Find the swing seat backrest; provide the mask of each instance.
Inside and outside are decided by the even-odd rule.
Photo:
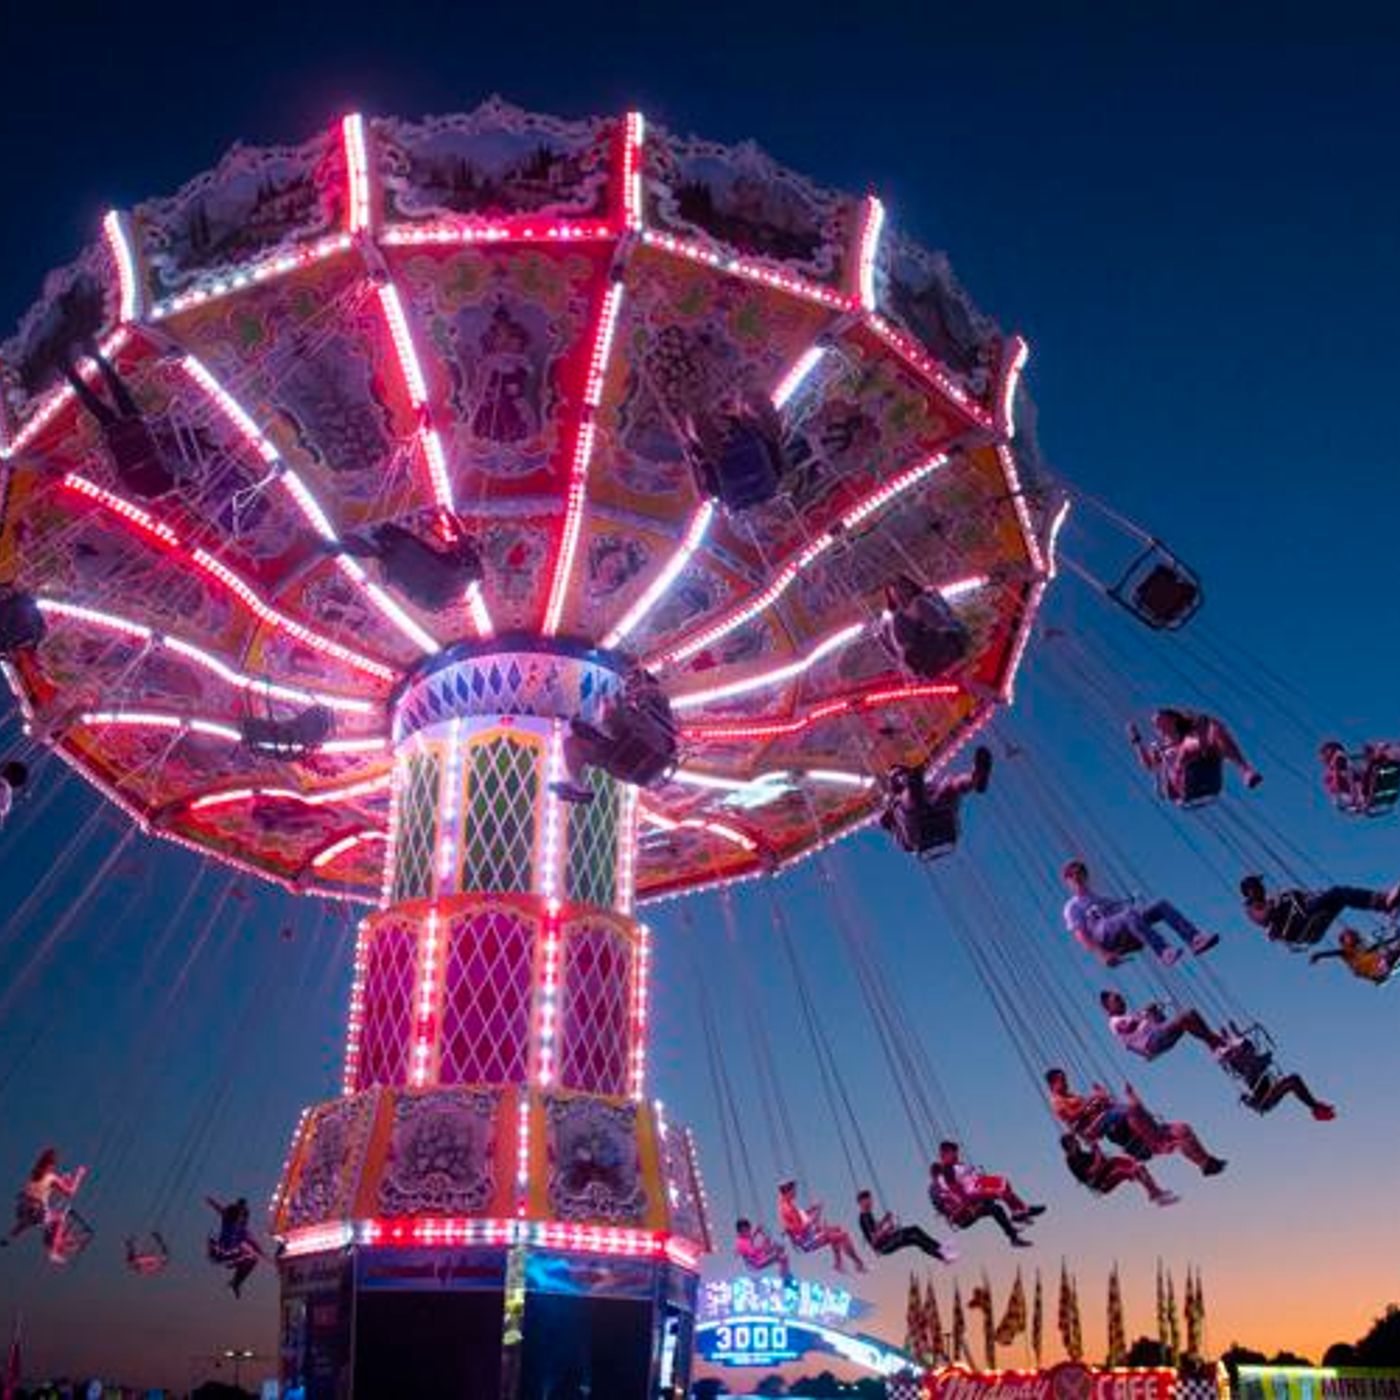
[[[781,448],[770,440],[757,425],[741,420],[730,420],[723,444],[713,462],[704,464],[700,471],[710,484],[710,490],[729,511],[740,511],[764,504],[777,494],[784,472]]]
[[[1363,782],[1364,814],[1368,816],[1379,816],[1387,814],[1395,808],[1400,799],[1400,763],[1388,758],[1372,758],[1367,761]]]
[[[926,803],[911,810],[900,807],[895,808],[896,831],[905,850],[926,859],[935,859],[951,852],[958,844],[959,832],[956,806],[952,804]]]
[[[87,1221],[75,1210],[67,1209],[60,1214],[45,1231],[45,1241],[52,1262],[59,1266],[68,1264],[84,1251],[93,1237],[94,1231]]]
[[[1273,1062],[1273,1052],[1259,1045],[1248,1033],[1230,1039],[1219,1053],[1219,1061],[1227,1071],[1247,1085],[1253,1085],[1270,1072]]]
[[[953,1229],[966,1229],[973,1222],[976,1212],[976,1205],[966,1197],[941,1185],[931,1185],[929,1191],[930,1201],[934,1209]]]
[[[1295,949],[1310,947],[1319,941],[1331,921],[1331,916],[1324,912],[1308,914],[1300,902],[1289,899],[1287,903],[1287,914],[1277,936],[1278,940]]]
[[[1181,768],[1181,791],[1175,802],[1182,808],[1188,809],[1208,804],[1221,795],[1224,779],[1223,760],[1219,753],[1209,752],[1196,755],[1184,761]]]

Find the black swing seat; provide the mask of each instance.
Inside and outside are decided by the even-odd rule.
[[[333,716],[325,706],[313,705],[291,719],[281,720],[260,716],[244,716],[240,725],[243,741],[250,750],[262,756],[281,759],[296,759],[316,748],[329,738],[334,728]]]
[[[1256,1024],[1242,1029],[1231,1023],[1226,1026],[1226,1039],[1215,1055],[1222,1068],[1252,1091],[1273,1070],[1274,1052],[1267,1030]]]
[[[1224,783],[1224,763],[1220,754],[1215,752],[1196,754],[1184,762],[1180,768],[1181,791],[1170,799],[1180,808],[1189,809],[1207,805],[1221,796]]]
[[[929,1189],[929,1199],[934,1210],[952,1229],[961,1230],[969,1228],[981,1216],[976,1203],[940,1184],[932,1184]]]
[[[787,468],[782,446],[757,424],[742,417],[727,416],[723,421],[723,435],[717,451],[707,454],[694,450],[693,468],[700,491],[732,512],[742,511],[767,503],[777,495]]]
[[[948,803],[926,802],[907,809],[897,800],[893,800],[887,808],[881,823],[891,830],[903,851],[926,860],[937,859],[950,853],[956,848],[960,835],[956,807]]]
[[[653,786],[665,779],[677,764],[678,748],[675,726],[667,706],[664,714],[657,709],[624,705],[613,713],[607,732],[577,720],[573,724],[574,732],[589,741],[593,751],[590,761],[619,781],[644,788]]]
[[[913,609],[903,608],[889,616],[882,625],[880,635],[886,649],[902,668],[925,681],[936,681],[965,658],[971,646],[971,633],[936,590],[929,590],[922,595]]]
[[[1154,630],[1176,630],[1185,625],[1205,602],[1202,586],[1197,575],[1160,542],[1152,540],[1129,565],[1117,582],[1108,589],[1108,595]]]
[[[1335,915],[1324,911],[1307,913],[1303,905],[1295,899],[1286,899],[1287,915],[1274,939],[1295,950],[1301,950],[1312,947],[1321,941],[1335,919]]]
[[[22,591],[0,592],[0,656],[11,657],[19,650],[36,647],[44,638],[47,628],[45,618],[32,594]]]
[[[1103,1134],[1108,1140],[1138,1161],[1147,1161],[1152,1158],[1153,1152],[1143,1139],[1133,1132],[1126,1122],[1118,1121]]]
[[[1337,802],[1338,809],[1353,815],[1372,817],[1388,815],[1400,802],[1400,761],[1370,752],[1349,757],[1350,766],[1359,776],[1350,791],[1339,796]]]
[[[438,547],[426,542],[402,526],[386,522],[374,534],[375,546],[387,581],[399,588],[417,605],[429,611],[440,612],[460,603],[468,587],[483,580],[484,573],[480,557],[474,542],[464,535],[451,544]]]

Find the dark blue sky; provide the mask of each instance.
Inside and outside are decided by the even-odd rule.
[[[892,6],[612,8],[536,5],[298,6],[296,15],[166,6],[13,6],[4,14],[6,197],[0,227],[0,320],[11,325],[36,294],[43,273],[93,237],[103,209],[169,191],[235,142],[298,141],[348,108],[407,114],[468,108],[488,94],[568,115],[641,106],[654,120],[726,141],[754,137],[783,162],[828,184],[879,190],[903,226],[944,250],[981,306],[1030,337],[1044,451],[1065,477],[1152,524],[1206,574],[1212,646],[1245,646],[1287,677],[1264,686],[1290,713],[1271,711],[1195,644],[1176,652],[1117,622],[1071,581],[1051,605],[1071,639],[1033,652],[1023,704],[1007,730],[1067,789],[1085,849],[1119,841],[1139,869],[1228,932],[1218,969],[1234,991],[1283,1031],[1288,1053],[1343,1103],[1344,1118],[1326,1130],[1283,1112],[1264,1124],[1244,1117],[1211,1067],[1183,1062],[1143,1072],[1144,1088],[1219,1139],[1232,1171],[1210,1187],[1167,1169],[1191,1197],[1172,1217],[1084,1199],[1059,1174],[1047,1118],[926,885],[868,837],[842,852],[840,867],[914,1008],[968,1139],[1052,1201],[1041,1262],[1077,1256],[1091,1279],[1117,1254],[1140,1326],[1153,1255],[1203,1259],[1220,1327],[1270,1345],[1355,1332],[1395,1288],[1396,1212],[1374,1178],[1400,1144],[1389,1069],[1398,1043],[1389,999],[1261,948],[1237,925],[1228,882],[1240,862],[1208,832],[1184,845],[1131,783],[1108,711],[1130,686],[1104,677],[1130,669],[1141,700],[1170,695],[1172,666],[1208,684],[1263,755],[1268,831],[1242,802],[1239,842],[1277,845],[1277,830],[1340,876],[1390,881],[1397,874],[1395,824],[1348,830],[1312,794],[1307,732],[1329,725],[1352,737],[1396,731],[1394,544],[1400,505],[1393,414],[1400,314],[1398,24],[1335,7]],[[209,872],[154,964],[145,960],[199,868],[190,857],[133,846],[139,861],[85,906],[0,1019],[0,1174],[17,1178],[40,1139],[119,1157],[91,1204],[102,1234],[81,1271],[41,1275],[29,1251],[0,1258],[0,1317],[23,1299],[34,1359],[124,1366],[160,1353],[167,1378],[183,1380],[193,1355],[226,1344],[272,1345],[273,1289],[264,1277],[237,1310],[198,1260],[201,1191],[268,1190],[298,1106],[334,1089],[345,980],[340,923],[270,895],[216,904],[229,882]],[[119,826],[69,784],[0,839],[0,903],[12,910],[66,849],[45,913],[0,931],[6,980],[102,860]],[[811,940],[809,966],[889,1163],[880,1174],[902,1212],[915,1215],[921,1174],[810,875],[790,891]],[[1027,805],[975,814],[963,862],[1006,891],[1022,925],[1057,947],[1056,829],[1012,761],[1005,782]],[[659,916],[657,1089],[706,1131],[711,1193],[730,1211],[672,906]],[[760,899],[743,898],[739,911],[805,1119],[820,1119],[816,1083]],[[183,1268],[149,1288],[125,1277],[115,1250],[174,1185],[191,1199],[171,1216]],[[810,1121],[803,1153],[815,1189],[840,1204],[849,1188],[829,1136]],[[1286,1281],[1300,1254],[1339,1286],[1324,1320],[1308,1318]],[[979,909],[969,869],[942,877],[970,914]],[[991,1243],[968,1241],[970,1264],[1006,1265]],[[692,910],[707,939],[717,934],[713,900]],[[878,1296],[902,1297],[904,1270],[890,1268]],[[164,991],[194,947],[200,952],[176,996]],[[1341,1189],[1342,1204],[1319,1213],[1319,1184]]]

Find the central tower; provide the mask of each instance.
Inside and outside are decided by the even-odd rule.
[[[593,801],[571,805],[555,796],[570,717],[594,721],[621,683],[621,664],[605,653],[525,637],[446,651],[402,683],[391,710],[394,763],[383,907],[360,924],[341,1098],[302,1115],[275,1205],[275,1231],[283,1242],[282,1373],[313,1397],[341,1395],[490,1396],[529,1400],[585,1384],[596,1397],[685,1394],[698,1259],[709,1243],[691,1138],[645,1098],[649,938],[632,910],[637,792],[596,768],[586,771]]]

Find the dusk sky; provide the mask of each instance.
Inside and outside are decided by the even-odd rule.
[[[1052,593],[1014,711],[993,728],[998,767],[988,799],[969,808],[963,849],[928,875],[869,833],[788,878],[779,890],[891,1207],[926,1224],[925,1162],[904,1118],[821,883],[829,874],[916,1024],[970,1154],[1050,1206],[1031,1250],[1012,1255],[988,1226],[958,1237],[964,1290],[985,1265],[1001,1298],[1017,1265],[1056,1276],[1063,1255],[1080,1274],[1090,1352],[1102,1351],[1104,1277],[1115,1258],[1122,1268],[1131,1336],[1150,1329],[1153,1261],[1204,1269],[1211,1341],[1319,1353],[1400,1297],[1396,996],[1268,946],[1240,916],[1233,883],[1250,866],[1293,881],[1388,885],[1400,877],[1400,821],[1350,822],[1328,810],[1315,779],[1316,741],[1400,736],[1394,586],[1400,491],[1393,413],[1400,318],[1399,21],[1360,21],[1342,7],[933,6],[691,6],[603,9],[538,2],[519,6],[300,4],[294,17],[171,6],[12,6],[0,20],[8,187],[0,233],[0,321],[11,326],[38,294],[44,273],[96,237],[102,211],[171,191],[234,144],[297,142],[351,110],[408,115],[470,109],[489,94],[570,117],[639,107],[661,124],[728,142],[754,138],[781,162],[827,185],[879,192],[900,226],[946,253],[979,306],[1028,337],[1042,448],[1057,474],[1166,538],[1205,578],[1207,609],[1182,638],[1154,637],[1071,576]],[[77,1268],[47,1270],[32,1238],[0,1255],[0,1335],[22,1308],[29,1370],[65,1366],[183,1385],[213,1349],[275,1346],[275,1278],[263,1268],[238,1304],[203,1259],[204,1193],[268,1198],[300,1107],[336,1092],[349,970],[349,927],[340,912],[294,901],[136,835],[52,761],[0,841],[0,1177],[17,1184],[43,1142],[94,1168],[83,1206],[99,1235]],[[686,939],[699,941],[732,1072],[744,1081],[752,1063],[718,898],[658,907],[652,1090],[698,1129],[720,1240],[737,1209],[772,1218],[771,1181],[789,1170],[854,1226],[853,1187],[828,1117],[766,890],[746,885],[734,905],[799,1135],[801,1163],[773,1162],[756,1088],[740,1087],[761,1201],[730,1199]],[[1282,1060],[1340,1106],[1336,1123],[1316,1125],[1293,1103],[1259,1120],[1197,1047],[1131,1066],[1103,1037],[1094,993],[1103,982],[1061,929],[1058,866],[1075,851],[1222,932],[1209,979],[1177,978],[1180,994],[1241,1005],[1276,1033]],[[1230,1166],[1214,1181],[1173,1159],[1160,1172],[1184,1202],[1160,1212],[1134,1194],[1096,1200],[1067,1177],[1031,1066],[1056,1037],[1014,1045],[966,951],[971,938],[1040,947],[1062,976],[1058,999],[1017,991],[1029,1015],[1075,1017],[1090,1065],[1132,1080],[1165,1116],[1190,1119]],[[1128,759],[1121,727],[1156,702],[1206,705],[1229,719],[1266,777],[1262,789],[1195,817],[1159,809]],[[122,1268],[121,1239],[159,1225],[177,1259],[164,1277],[143,1282]],[[901,1338],[908,1255],[878,1265],[861,1291],[886,1307],[876,1326]],[[1064,536],[1067,555],[1098,566],[1114,556],[1104,524],[1081,508]],[[0,757],[17,741],[12,717],[0,729]]]

